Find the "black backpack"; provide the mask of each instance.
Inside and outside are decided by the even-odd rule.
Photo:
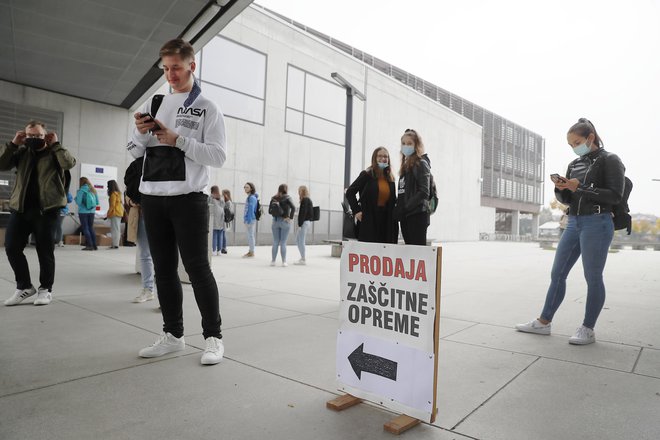
[[[259,221],[262,215],[262,209],[259,198],[257,197],[256,196],[257,201],[255,211],[255,217],[257,221]]]
[[[229,223],[233,221],[235,217],[235,213],[232,210],[230,206],[230,202],[226,202],[224,206],[224,215],[225,223]]]
[[[283,217],[284,211],[279,201],[276,197],[272,197],[270,201],[268,212],[271,215],[275,217]]]
[[[632,218],[629,213],[630,212],[628,203],[628,199],[633,187],[632,181],[627,177],[625,177],[624,189],[621,200],[618,204],[613,206],[612,209],[614,226],[615,230],[627,229],[627,235],[631,235],[632,225]]]
[[[429,213],[433,215],[436,211],[438,206],[438,200],[437,189],[434,178],[432,174],[430,174],[429,195],[428,197]],[[430,170],[430,160],[426,154],[422,158],[422,160],[425,160],[429,166]]]
[[[134,203],[139,204],[141,199],[141,193],[139,192],[139,188],[142,177],[144,159],[144,155],[131,162],[125,172],[124,177],[125,191],[128,196]],[[151,103],[150,113],[154,118],[162,102],[164,95],[158,94],[153,96]]]

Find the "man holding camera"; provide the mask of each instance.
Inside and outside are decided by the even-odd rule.
[[[5,246],[8,259],[15,275],[16,283],[16,290],[10,298],[4,301],[5,306],[13,306],[36,294],[33,305],[48,305],[51,301],[55,270],[54,245],[53,236],[60,209],[67,204],[64,176],[64,170],[70,170],[77,161],[59,142],[56,132],[46,132],[45,123],[33,120],[29,122],[24,130],[18,131],[12,141],[0,147],[0,170],[6,171],[16,168],[16,182],[11,194],[9,205],[11,212],[6,232]],[[30,234],[34,234],[36,241],[36,248],[40,266],[39,289],[35,289],[31,281],[28,263],[24,253]]]

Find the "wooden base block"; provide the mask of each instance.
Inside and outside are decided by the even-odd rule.
[[[348,408],[353,406],[362,402],[362,399],[353,396],[349,394],[344,395],[336,398],[326,402],[326,408],[336,411],[341,411]]]
[[[415,426],[419,424],[421,420],[405,415],[401,415],[389,421],[389,422],[384,425],[385,430],[396,435],[398,435]]]

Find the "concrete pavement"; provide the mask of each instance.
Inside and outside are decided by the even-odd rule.
[[[30,304],[0,308],[0,439],[184,439],[211,438],[234,439],[371,439],[392,438],[382,426],[395,415],[372,404],[362,404],[337,414],[326,409],[325,402],[335,397],[335,345],[339,291],[339,259],[330,257],[330,246],[308,246],[308,266],[269,267],[270,247],[258,247],[256,259],[240,259],[246,248],[232,247],[227,255],[213,257],[213,269],[220,287],[226,359],[217,366],[201,367],[200,358],[203,347],[199,314],[189,285],[183,286],[187,350],[157,359],[139,359],[137,351],[155,340],[162,323],[154,301],[142,304],[130,303],[139,290],[139,276],[133,273],[134,247],[81,253],[76,245],[57,249],[57,272],[53,303],[39,308]],[[543,250],[533,243],[444,243],[439,357],[438,418],[434,425],[423,424],[402,435],[420,439],[659,439],[660,431],[660,252],[624,250],[610,254],[605,275],[608,297],[596,330],[597,344],[581,347],[568,345],[568,339],[582,320],[586,290],[580,261],[569,276],[567,297],[555,318],[552,337],[517,333],[512,326],[538,316],[547,287],[554,250]],[[8,298],[14,290],[13,275],[4,254],[0,264],[0,299]],[[27,250],[34,276],[37,256],[32,247]],[[296,247],[289,246],[290,263],[298,256]]]

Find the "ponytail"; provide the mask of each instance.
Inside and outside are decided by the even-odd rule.
[[[602,148],[604,144],[602,140],[598,134],[592,122],[586,118],[580,118],[577,123],[570,127],[568,133],[574,133],[585,138],[586,138],[593,133],[595,137],[594,139],[594,143],[598,148]]]

